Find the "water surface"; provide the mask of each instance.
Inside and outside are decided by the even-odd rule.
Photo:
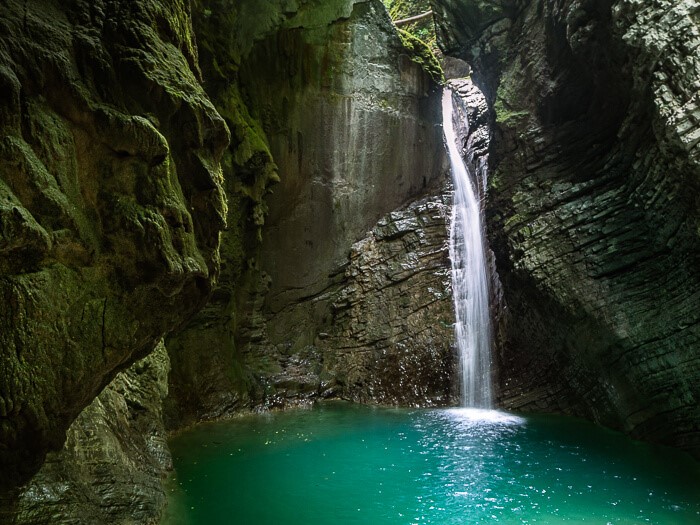
[[[700,523],[700,465],[681,452],[632,441],[620,434],[572,418],[545,416],[523,418],[503,413],[471,409],[421,410],[376,408],[330,402],[311,409],[242,417],[232,421],[202,425],[171,440],[175,471],[168,483],[169,503],[163,525],[222,524],[259,525],[370,524],[471,524],[484,523],[556,525],[561,523],[686,525]]]

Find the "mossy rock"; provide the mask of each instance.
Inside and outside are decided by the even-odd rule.
[[[445,82],[444,74],[440,65],[436,57],[427,44],[407,31],[398,28],[399,36],[404,47],[408,52],[410,59],[422,67],[438,85]]]

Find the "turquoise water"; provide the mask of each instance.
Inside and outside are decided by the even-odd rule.
[[[331,402],[312,409],[242,417],[233,421],[202,425],[171,440],[176,472],[168,482],[169,504],[162,524],[312,525],[317,524],[467,524],[490,523],[513,524],[700,524],[700,464],[681,453],[632,441],[624,436],[576,419],[548,416],[520,417],[503,413],[464,409],[424,410],[375,408]]]

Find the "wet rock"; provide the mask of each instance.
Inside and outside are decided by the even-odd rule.
[[[700,455],[700,395],[699,336],[700,251],[698,185],[700,178],[697,108],[699,79],[697,2],[612,0],[549,2],[481,2],[433,0],[444,50],[465,59],[474,67],[474,77],[486,96],[494,118],[488,203],[488,228],[503,286],[505,323],[499,329],[500,404],[519,410],[560,411],[584,416],[642,438],[673,445]]]
[[[168,355],[164,346],[160,343],[154,352],[119,374],[88,407],[84,409],[68,430],[66,442],[61,452],[52,452],[39,472],[21,492],[14,519],[2,522],[27,525],[72,524],[142,524],[157,523],[165,502],[162,479],[173,463],[167,446],[162,410],[163,401],[167,393]]]
[[[410,202],[442,191],[445,167],[440,124],[439,89],[403,45],[380,1],[333,1],[307,9],[288,7],[284,14],[241,9],[241,16],[225,22],[211,19],[200,20],[212,46],[225,39],[213,35],[238,34],[225,24],[245,24],[250,40],[225,41],[236,66],[223,72],[203,65],[217,107],[235,99],[247,109],[247,121],[230,122],[233,132],[227,181],[230,200],[242,202],[244,213],[229,217],[229,231],[223,235],[222,252],[225,262],[220,283],[211,303],[182,332],[167,341],[173,362],[169,424],[176,426],[193,420],[214,418],[245,408],[303,402],[322,396],[347,396],[370,401],[402,402],[398,389],[379,388],[380,378],[364,377],[367,386],[359,387],[359,374],[378,374],[389,369],[388,359],[394,359],[392,377],[397,377],[399,367],[426,368],[428,352],[441,362],[449,359],[449,343],[441,340],[423,351],[428,335],[413,346],[401,332],[401,320],[392,318],[410,313],[411,294],[404,290],[386,301],[401,300],[405,306],[362,322],[375,323],[382,336],[355,334],[362,339],[353,343],[337,332],[336,322],[347,323],[361,310],[359,292],[345,292],[354,312],[342,321],[336,320],[335,296],[356,277],[345,273],[357,263],[347,257],[353,245],[370,234],[380,218]],[[379,261],[392,234],[415,240],[403,249],[418,249],[421,242],[440,244],[446,240],[446,230],[441,231],[440,240],[420,241],[414,211],[406,215],[407,224],[388,218],[387,227],[399,229],[394,234],[377,232],[372,256]],[[365,363],[345,386],[339,386],[337,377],[351,358],[351,345],[357,346],[357,362],[371,358],[375,342],[387,356],[381,369]],[[418,404],[419,391],[435,401],[447,398],[449,387],[442,378],[440,386],[418,385],[402,399]],[[407,268],[405,279],[420,287],[420,277],[408,279],[423,263],[415,252],[416,269]],[[365,286],[376,286],[374,303],[392,286],[369,281]],[[249,232],[259,230],[261,241],[249,235],[228,237],[237,228]],[[345,346],[344,355],[329,366],[336,344]],[[392,338],[405,347],[398,354],[392,345]],[[400,268],[385,268],[401,281]],[[438,290],[436,277],[425,281]],[[440,229],[431,223],[431,237]]]
[[[271,287],[267,301],[270,310],[275,313],[291,303],[327,288],[331,272],[345,261],[350,246],[365,234],[381,216],[419,195],[441,175],[441,140],[439,122],[438,90],[424,70],[410,60],[380,2],[357,2],[353,7],[350,17],[325,26],[286,30],[257,44],[252,53],[243,81],[252,86],[248,95],[261,115],[268,116],[263,122],[281,180],[267,200],[269,208],[260,255],[262,270],[271,277]],[[268,63],[270,68],[261,73],[253,64]]]
[[[414,406],[448,405],[456,402],[456,362],[454,350],[454,310],[452,301],[448,238],[449,203],[444,201],[445,197],[436,196],[422,199],[401,210],[395,211],[382,218],[366,237],[353,245],[340,289],[330,296],[331,318],[327,337],[317,343],[324,354],[322,377],[331,377],[337,386],[337,395],[357,401]],[[323,297],[313,302],[322,303]]]
[[[11,2],[3,2],[0,18],[0,320],[0,493],[24,482],[39,468],[47,451],[61,448],[69,425],[117,373],[152,350],[159,339],[193,314],[205,302],[219,267],[218,244],[226,213],[219,160],[230,134],[201,87],[188,11],[181,1]]]
[[[271,318],[258,317],[265,324],[255,328],[260,337],[251,337],[242,354],[241,364],[252,377],[247,407],[287,406],[328,397],[339,397],[361,402],[416,406],[445,405],[455,402],[455,356],[453,348],[453,312],[448,241],[448,225],[449,207],[442,195],[420,199],[406,207],[387,214],[359,241],[352,245],[347,261],[334,273],[332,285],[320,293],[291,305]],[[261,358],[266,358],[266,367],[261,366]]]

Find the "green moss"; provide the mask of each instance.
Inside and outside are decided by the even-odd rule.
[[[197,44],[199,52],[200,64],[209,94],[215,99],[217,93],[222,87],[233,81],[241,61],[241,50],[236,38],[235,31],[239,8],[233,2],[226,0],[195,0],[193,4],[192,18],[197,34]]]
[[[516,213],[508,217],[505,221],[504,225],[504,229],[508,230],[508,231],[514,228],[519,225],[524,221],[523,217]]]
[[[171,0],[171,2],[152,2],[147,6],[155,11],[151,19],[151,28],[156,34],[165,36],[164,40],[172,42],[184,56],[190,68],[199,75],[199,68],[197,62],[197,46],[192,24],[189,0]]]
[[[240,196],[252,203],[249,207],[239,200],[239,204],[249,213],[248,219],[257,227],[256,237],[261,240],[261,228],[268,210],[263,198],[269,190],[269,186],[279,181],[278,170],[269,148],[267,137],[260,121],[253,117],[238,88],[238,78],[242,52],[240,39],[231,28],[237,27],[238,7],[229,0],[199,0],[193,13],[193,17],[199,40],[200,62],[208,91],[217,109],[225,120],[232,134],[232,140],[222,160],[229,200]],[[243,225],[247,220],[240,217],[238,221]]]
[[[514,125],[524,117],[528,116],[530,112],[517,109],[517,95],[515,91],[511,86],[509,80],[506,76],[499,85],[496,98],[494,105],[494,109],[496,117],[497,124]]]
[[[301,4],[293,17],[283,24],[283,27],[290,28],[306,27],[305,28],[319,27],[328,25],[329,21],[350,17],[355,6],[346,0],[307,0],[304,2],[298,2]]]
[[[410,17],[432,9],[429,0],[383,0],[383,2],[389,11],[390,16],[395,20]]]
[[[253,223],[257,228],[258,239],[261,235],[261,229],[267,213],[267,206],[263,197],[268,193],[270,185],[280,181],[277,171],[277,167],[270,152],[266,135],[259,121],[252,117],[243,101],[236,85],[230,85],[226,95],[220,98],[219,110],[226,120],[232,132],[233,138],[230,149],[224,160],[224,166],[235,176],[232,188],[234,192],[250,199],[254,204],[251,210],[251,218]]]
[[[526,111],[515,111],[508,108],[506,103],[501,99],[497,99],[494,105],[494,109],[496,116],[496,122],[500,124],[505,124],[512,125],[530,113]]]
[[[436,57],[429,47],[422,41],[408,32],[398,28],[398,33],[404,47],[408,51],[410,59],[422,67],[431,77],[435,82],[441,84],[445,82],[444,74]]]
[[[418,15],[431,10],[431,6],[429,0],[382,0],[387,9],[392,20],[396,21]],[[402,29],[426,43],[435,55],[440,53],[438,48],[434,22],[432,18],[428,17],[409,24],[402,25]]]

